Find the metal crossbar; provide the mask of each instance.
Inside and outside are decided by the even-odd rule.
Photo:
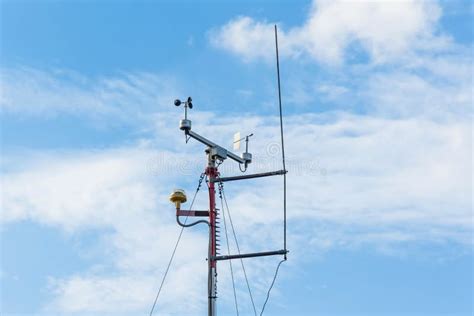
[[[280,255],[284,255],[288,253],[288,250],[279,250],[277,251],[273,251],[261,252],[242,254],[232,255],[228,255],[216,256],[211,259],[215,260],[228,260],[244,258],[258,257],[267,256]]]
[[[224,182],[240,180],[255,178],[265,177],[277,175],[283,175],[287,173],[287,170],[277,170],[279,171],[274,171],[261,173],[245,175],[238,176],[224,177],[223,177],[212,179],[209,181],[216,182]]]

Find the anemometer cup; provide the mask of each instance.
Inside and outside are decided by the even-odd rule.
[[[175,99],[174,104],[175,106],[179,106],[183,103],[185,104],[185,106],[190,108],[191,109],[193,108],[192,99],[191,97],[188,97],[187,100],[188,101],[182,102],[180,99]]]

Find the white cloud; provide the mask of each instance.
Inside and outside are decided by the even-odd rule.
[[[30,156],[35,163],[28,162],[20,171],[8,172],[2,176],[2,226],[14,222],[27,220],[58,228],[79,236],[84,230],[96,229],[100,234],[99,250],[95,255],[109,257],[102,266],[92,266],[89,272],[64,279],[51,279],[51,287],[57,297],[45,307],[50,311],[71,313],[76,312],[108,313],[144,310],[149,308],[173,246],[179,231],[173,215],[173,209],[167,200],[168,193],[173,188],[163,184],[169,183],[170,174],[153,172],[153,163],[156,153],[146,148],[139,147],[112,150],[100,152],[50,153],[47,158],[43,152],[39,157],[34,154]],[[168,279],[167,288],[160,301],[159,310],[170,310],[177,300],[189,300],[182,305],[183,310],[194,313],[203,308],[195,297],[188,293],[200,293],[202,279],[205,275],[206,237],[194,231],[187,231],[180,246],[173,270],[175,274]]]
[[[332,64],[339,64],[351,54],[350,48],[360,47],[369,55],[373,62],[380,63],[396,59],[405,59],[405,55],[417,51],[445,49],[451,42],[448,37],[437,35],[436,24],[441,15],[441,8],[434,1],[337,1],[315,0],[307,19],[302,25],[290,28],[283,28],[279,31],[281,51],[282,55],[297,58],[304,56],[308,56],[321,62]],[[258,59],[270,60],[274,58],[274,47],[273,24],[265,21],[257,21],[247,16],[240,16],[230,21],[220,28],[210,32],[210,41],[216,47],[232,52],[247,61]]]
[[[2,68],[0,75],[0,108],[7,113],[14,113],[34,117],[41,116],[52,117],[61,114],[69,114],[86,117],[103,121],[104,117],[114,117],[114,121],[129,121],[132,114],[134,118],[149,114],[160,108],[167,108],[174,96],[179,94],[173,78],[166,76],[142,72],[117,74],[116,76],[92,78],[84,76],[77,72],[60,69],[45,71],[28,67],[18,67],[16,68]],[[108,124],[112,124],[109,120]]]
[[[209,33],[211,42],[214,46],[228,50],[241,56],[247,61],[260,58],[269,59],[272,57],[275,49],[274,46],[273,26],[274,25],[256,21],[249,17],[241,16],[231,21],[218,30],[214,30]]]
[[[99,152],[95,153],[78,153],[76,158],[59,155],[44,159],[40,165],[11,175],[6,174],[2,177],[3,189],[3,221],[14,221],[26,219],[52,224],[57,223],[68,229],[73,229],[86,225],[102,225],[109,222],[119,214],[126,214],[132,204],[137,213],[154,207],[154,201],[149,198],[155,196],[143,186],[143,180],[147,175],[143,161],[148,153],[138,149],[134,151],[113,151],[105,155]]]
[[[472,105],[473,99],[472,90],[472,63],[468,61],[462,56],[448,56],[433,58],[427,58],[420,64],[408,66],[413,67],[412,71],[406,69],[389,72],[376,72],[370,75],[368,79],[360,88],[362,96],[367,98],[367,102],[371,107],[371,112],[388,117],[408,117],[421,116],[437,120],[451,120],[461,119],[472,114]]]
[[[85,312],[104,315],[108,314],[113,315],[117,314],[132,315],[138,313],[145,314],[149,312],[157,289],[158,281],[162,276],[162,270],[157,273],[146,273],[142,272],[131,274],[122,271],[119,276],[111,277],[94,275],[74,276],[65,280],[52,280],[49,285],[57,293],[57,297],[45,308],[50,311],[61,311],[68,314]],[[193,260],[174,268],[169,276],[155,311],[158,315],[186,315],[200,313],[205,309],[203,297],[206,297],[206,289],[201,285],[206,283],[205,275],[206,267],[205,262],[200,262]]]
[[[377,243],[381,239],[368,237],[380,231],[390,233],[385,236],[402,236],[411,241],[452,241],[470,244],[471,220],[471,137],[469,120],[444,122],[435,122],[424,119],[392,119],[347,115],[339,115],[332,119],[316,115],[302,115],[298,117],[290,117],[286,127],[289,176],[289,218],[297,223],[306,221],[308,225],[325,223],[329,226],[322,229],[325,233],[334,225],[348,228],[352,225],[362,231],[353,235],[350,228],[346,232],[346,240],[359,236],[367,242]],[[280,223],[282,215],[274,210],[281,210],[281,182],[274,180],[259,180],[257,190],[250,190],[246,187],[235,187],[231,205],[247,205],[239,208],[238,222],[247,235],[255,234],[253,238],[258,238],[255,228]],[[258,142],[256,147],[262,149],[255,154],[262,157],[268,149],[267,144],[274,145],[270,139],[262,143]],[[265,122],[255,130],[265,130]],[[278,241],[280,235],[271,240]]]

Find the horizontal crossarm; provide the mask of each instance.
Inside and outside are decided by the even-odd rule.
[[[282,175],[287,173],[287,170],[279,170],[277,171],[276,171],[261,173],[252,174],[239,176],[224,177],[218,178],[214,178],[209,181],[213,182],[224,182],[231,181],[248,179],[255,178],[265,177],[277,175]]]
[[[246,162],[244,159],[233,153],[216,144],[202,136],[190,130],[189,130],[185,133],[189,136],[206,145],[212,148],[220,148],[226,152],[228,157],[241,164],[245,163]]]
[[[280,255],[284,255],[288,253],[288,250],[280,250],[276,251],[261,252],[253,253],[242,254],[232,255],[227,255],[217,256],[211,257],[211,260],[217,260],[215,261],[224,260],[228,260],[244,258],[259,257],[265,256]]]

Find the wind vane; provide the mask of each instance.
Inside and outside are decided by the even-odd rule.
[[[245,151],[240,155],[230,151],[192,130],[192,124],[188,116],[188,110],[193,108],[192,98],[188,96],[187,101],[175,100],[174,105],[179,106],[184,105],[184,118],[180,120],[179,127],[185,134],[186,142],[192,138],[206,146],[207,165],[199,181],[199,185],[189,210],[182,210],[180,206],[188,200],[184,190],[175,189],[170,196],[170,201],[175,204],[177,222],[182,228],[189,227],[199,224],[207,224],[209,228],[208,261],[208,316],[215,316],[217,292],[216,288],[217,276],[217,261],[277,255],[282,255],[284,259],[279,264],[275,274],[274,282],[281,263],[287,259],[286,234],[286,174],[284,146],[280,82],[278,46],[277,28],[275,24],[275,38],[279,102],[280,124],[283,169],[274,171],[226,177],[221,177],[217,167],[225,160],[230,159],[238,163],[240,170],[244,173],[252,160],[252,155],[248,150],[249,139],[253,134],[242,137],[237,133],[234,137],[234,150],[239,150],[241,141],[245,140]],[[238,254],[219,255],[219,210],[216,206],[216,182],[218,185],[219,195],[222,204],[223,188],[223,182],[236,181],[270,176],[283,175],[284,179],[284,201],[284,224],[283,249],[271,251],[247,253],[241,253],[236,239]],[[209,198],[209,210],[192,210],[194,200],[205,176],[207,177]],[[177,243],[150,314],[152,313],[176,249]],[[187,225],[187,217],[199,217],[203,218]],[[263,314],[266,301],[260,314]],[[185,217],[185,221],[181,222],[181,217]],[[271,286],[267,295],[267,301],[271,289]],[[234,286],[234,297],[236,297]],[[236,300],[237,314],[238,309]],[[227,200],[226,205],[228,210]]]

